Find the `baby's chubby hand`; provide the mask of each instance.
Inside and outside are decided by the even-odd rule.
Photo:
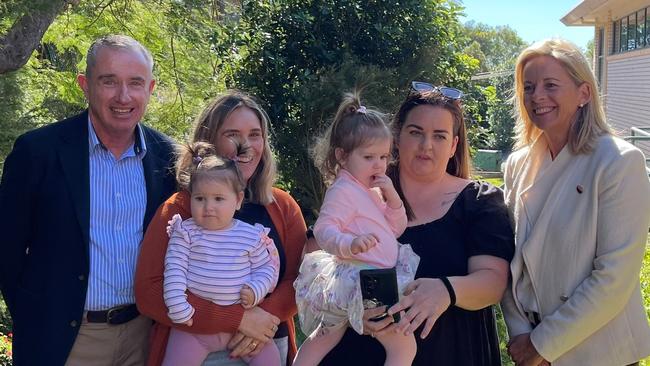
[[[255,296],[253,291],[248,285],[244,285],[240,291],[240,296],[241,304],[245,309],[249,309],[252,308],[255,302]]]
[[[357,254],[366,252],[377,245],[379,239],[373,234],[362,235],[357,237],[352,241],[351,246],[351,250],[352,254]]]
[[[181,323],[187,326],[190,327],[193,325],[193,320],[191,317],[190,319],[186,321],[183,323]]]

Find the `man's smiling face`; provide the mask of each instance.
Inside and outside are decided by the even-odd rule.
[[[95,64],[88,75],[79,75],[78,81],[89,103],[89,111],[91,120],[98,136],[110,136],[115,137],[132,135],[134,127],[142,118],[144,114],[155,83],[152,76],[151,67],[144,55],[137,50],[104,48],[98,50]]]

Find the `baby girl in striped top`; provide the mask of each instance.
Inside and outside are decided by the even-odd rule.
[[[173,217],[168,228],[170,239],[165,260],[164,283],[164,300],[169,310],[168,315],[173,322],[192,326],[194,310],[187,300],[186,289],[198,296],[220,305],[230,305],[239,303],[245,308],[253,308],[277,285],[279,270],[279,256],[272,239],[267,236],[269,229],[259,224],[251,225],[233,218],[235,211],[240,208],[244,197],[244,182],[236,161],[218,157],[214,152],[214,147],[207,143],[199,142],[189,147],[193,157],[189,188],[191,199],[191,218],[183,221],[179,214]],[[165,355],[163,366],[180,365],[201,365],[209,353],[224,350],[233,335],[229,333],[205,334],[195,334],[172,328]],[[280,365],[280,353],[274,342],[267,342],[258,355],[243,359],[251,365]]]

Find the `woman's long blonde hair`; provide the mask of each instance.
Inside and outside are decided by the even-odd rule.
[[[195,126],[191,143],[195,143],[201,141],[216,145],[218,138],[217,132],[227,118],[238,108],[248,108],[256,114],[260,122],[264,144],[261,160],[247,184],[247,198],[249,202],[266,205],[273,201],[272,189],[277,175],[276,164],[271,150],[269,132],[269,119],[267,114],[255,100],[247,94],[236,90],[230,90],[214,100],[205,108],[195,122]],[[177,176],[187,169],[192,160],[191,156],[181,155],[176,166]],[[179,180],[180,187],[185,189],[189,188]]]
[[[515,150],[531,145],[543,132],[533,124],[527,112],[524,102],[524,81],[523,71],[526,64],[534,58],[541,56],[549,56],[559,61],[577,86],[587,83],[591,92],[591,99],[579,109],[577,116],[569,132],[568,145],[573,154],[588,153],[594,148],[594,143],[599,136],[612,133],[611,129],[606,122],[605,114],[598,93],[597,83],[593,73],[586,59],[580,50],[571,42],[561,39],[547,39],[533,44],[524,50],[519,56],[516,63],[514,88],[515,93],[513,98],[516,137]]]

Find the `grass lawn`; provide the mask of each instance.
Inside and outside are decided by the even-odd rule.
[[[644,262],[640,277],[641,281],[641,289],[643,296],[646,312],[650,319],[650,235],[647,242]],[[505,325],[500,311],[497,307],[497,323],[499,334],[501,341],[501,346],[503,365],[512,366],[513,364],[509,359],[505,351],[505,345],[507,339]],[[0,296],[0,323],[5,323],[0,325],[0,333],[8,333],[9,331],[7,325],[9,322],[8,315],[4,303]],[[640,366],[650,366],[650,357],[640,362]],[[304,336],[299,332],[299,339],[301,342]],[[494,184],[499,182],[493,182]],[[1,360],[2,355],[0,355]]]
[[[645,253],[644,264],[641,271],[641,289],[643,296],[645,306],[648,317],[650,320],[650,237],[649,235],[646,245],[646,251]]]
[[[500,187],[502,188],[503,184],[503,179],[501,178],[482,178],[479,180],[482,180],[490,183],[495,186]]]
[[[641,290],[644,301],[646,312],[650,320],[650,234],[647,240],[643,265],[640,276],[641,282]],[[499,308],[497,310],[497,324],[500,338],[500,342],[503,365],[511,366],[514,365],[510,360],[505,351],[506,338],[507,340],[505,325]],[[640,360],[640,366],[650,366],[650,356],[644,360]]]
[[[646,244],[646,250],[644,259],[644,263],[642,268],[640,277],[641,279],[641,289],[644,301],[647,316],[650,320],[650,234]],[[640,362],[640,366],[650,366],[650,356]]]
[[[641,290],[648,319],[650,319],[650,236],[649,234],[646,244],[646,248],[643,265],[640,276],[641,286]],[[499,334],[501,340],[500,344],[503,364],[508,366],[513,365],[505,351],[507,336],[505,325],[500,309],[497,309],[497,323]],[[490,178],[486,179],[481,179],[501,188],[504,181],[500,178]],[[650,356],[644,360],[640,360],[640,366],[650,366]]]

